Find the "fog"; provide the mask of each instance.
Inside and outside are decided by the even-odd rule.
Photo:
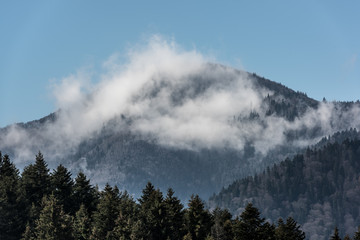
[[[1,135],[0,149],[15,149],[15,162],[32,161],[38,149],[55,157],[60,157],[65,153],[75,150],[82,141],[96,136],[109,120],[127,118],[132,124],[125,124],[120,121],[114,131],[121,131],[124,127],[135,134],[154,139],[161,145],[185,149],[198,150],[204,148],[232,148],[242,150],[246,142],[251,142],[257,152],[264,154],[271,149],[287,142],[285,134],[287,131],[320,126],[324,136],[347,128],[360,126],[360,108],[352,108],[340,114],[332,102],[322,102],[317,109],[310,109],[301,117],[291,121],[275,116],[266,116],[263,98],[274,93],[269,90],[255,86],[251,77],[244,71],[239,71],[232,68],[210,63],[217,60],[202,54],[195,50],[184,50],[173,41],[166,40],[159,36],[153,36],[145,45],[132,48],[124,55],[112,55],[103,65],[102,71],[94,81],[91,71],[82,70],[56,82],[50,87],[58,110],[56,120],[45,124],[38,130],[34,129],[30,130],[14,125],[8,128]],[[306,146],[320,140],[316,139],[300,139],[293,143],[299,146]],[[245,118],[252,112],[258,112],[261,121],[250,121]],[[244,116],[244,120],[232,121],[237,116]]]

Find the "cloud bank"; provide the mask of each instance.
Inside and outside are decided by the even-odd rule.
[[[310,109],[300,118],[291,121],[275,116],[266,116],[263,98],[274,93],[269,90],[256,86],[250,76],[245,72],[215,64],[208,63],[214,60],[194,50],[186,52],[173,41],[168,41],[158,36],[153,36],[144,47],[129,50],[126,61],[122,62],[114,55],[104,63],[104,71],[96,83],[92,83],[90,74],[83,71],[68,77],[53,86],[53,95],[59,109],[56,120],[48,122],[37,131],[36,128],[28,130],[16,125],[10,127],[2,133],[0,148],[16,148],[16,159],[25,159],[34,155],[34,149],[46,150],[53,156],[60,156],[65,152],[74,151],[83,140],[96,136],[110,120],[127,118],[127,123],[119,120],[115,131],[128,130],[136,134],[154,139],[160,144],[172,147],[196,150],[203,148],[233,148],[241,150],[247,142],[251,142],[259,153],[263,153],[286,142],[286,132],[319,126],[324,136],[349,127],[359,128],[360,124],[359,118],[360,112],[359,108],[352,108],[340,115],[333,103],[321,103],[317,109]],[[314,139],[301,139],[296,142],[301,147],[314,143]],[[246,118],[253,112],[258,113],[261,120],[251,121]],[[238,121],[232,121],[239,116],[245,116]]]

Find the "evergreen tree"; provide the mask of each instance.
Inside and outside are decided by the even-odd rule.
[[[214,240],[232,240],[233,238],[232,225],[231,220],[232,216],[228,210],[222,210],[218,207],[217,206],[212,213],[214,221],[214,224],[211,229],[211,234]]]
[[[141,206],[146,207],[147,204],[151,204],[151,200],[152,196],[155,191],[155,187],[153,186],[151,182],[148,182],[146,186],[142,191],[142,195],[140,199],[138,199]]]
[[[35,236],[34,233],[29,224],[27,224],[25,230],[25,231],[22,235],[22,236],[21,240],[35,240]]]
[[[350,236],[347,234],[346,234],[344,238],[344,240],[351,240]]]
[[[357,232],[355,232],[353,239],[356,240],[360,240],[360,227],[359,225]]]
[[[16,169],[15,165],[11,162],[8,155],[2,156],[0,151],[0,239],[19,239],[25,227],[25,221],[23,213],[23,200],[20,195],[19,188],[19,182],[20,178],[18,169]]]
[[[72,200],[73,190],[73,185],[74,185],[73,181],[71,177],[71,173],[62,165],[60,164],[54,171],[51,175],[51,188],[54,195],[58,201],[60,205],[63,205],[65,213],[73,213],[78,209],[74,209],[73,198]]]
[[[131,239],[131,238],[133,231],[133,225],[137,222],[139,213],[138,205],[135,202],[129,195],[126,191],[120,195],[119,214],[119,215],[115,223],[115,227],[114,227],[112,236],[117,239]],[[139,233],[138,237],[141,235]]]
[[[23,234],[23,238],[21,239],[35,239],[35,229],[36,225],[35,223],[38,218],[39,218],[41,207],[36,207],[34,203],[32,203],[32,204],[29,211],[28,212],[27,217],[26,215],[27,222],[26,226],[25,231]]]
[[[301,230],[299,225],[297,223],[292,217],[288,217],[286,221],[286,223],[285,224],[281,218],[280,218],[278,222],[278,226],[276,230],[276,239],[283,240],[292,239],[297,240],[301,240],[305,239],[305,233]]]
[[[167,238],[172,239],[181,239],[184,234],[184,217],[183,206],[178,198],[174,196],[174,192],[170,187],[167,192],[167,195],[164,201],[166,213],[165,228],[165,234]]]
[[[270,224],[269,222],[265,222],[261,227],[260,231],[260,235],[262,240],[277,240],[276,237],[275,232],[276,234],[276,229],[274,225],[275,224]]]
[[[162,193],[159,189],[155,190],[153,185],[149,182],[143,190],[143,194],[139,200],[140,204],[141,211],[140,213],[140,217],[144,224],[145,229],[143,231],[145,234],[144,238],[151,240],[161,239],[165,239],[165,223],[166,211]]]
[[[278,221],[278,226],[275,231],[276,235],[276,239],[278,240],[282,240],[287,238],[285,229],[286,227],[284,222],[282,218],[279,218]]]
[[[88,212],[84,204],[81,204],[80,209],[76,212],[74,222],[73,232],[75,239],[80,240],[85,240],[89,239],[90,235],[91,225],[91,220],[89,216]]]
[[[146,235],[145,230],[144,232],[145,228],[144,223],[140,220],[138,220],[133,224],[130,237],[131,240],[147,240],[144,236]]]
[[[190,233],[187,233],[183,238],[183,240],[192,240],[192,237]]]
[[[121,211],[115,223],[115,226],[113,230],[111,235],[116,239],[126,240],[127,239],[131,239],[131,238],[133,231],[133,227],[136,222],[134,222],[134,218],[130,218],[125,216]],[[138,233],[137,237],[142,236],[139,232]]]
[[[76,178],[75,179],[75,183],[73,189],[73,193],[74,209],[78,210],[80,207],[82,203],[91,215],[94,210],[95,212],[96,208],[98,201],[98,195],[96,189],[90,184],[90,180],[88,180],[83,172],[79,172]]]
[[[42,209],[38,220],[36,220],[35,235],[37,240],[56,240],[65,239],[69,240],[73,239],[72,234],[72,219],[69,215],[65,214],[62,207],[57,200],[53,194],[48,197],[44,196],[42,203],[43,208]]]
[[[31,164],[24,168],[21,179],[21,190],[23,195],[26,200],[27,206],[27,211],[31,211],[30,210],[34,204],[35,209],[33,209],[33,215],[37,218],[39,214],[41,207],[42,197],[51,193],[50,188],[51,182],[50,184],[50,179],[49,170],[41,152],[40,151],[36,157],[35,164]]]
[[[108,183],[105,187],[101,193],[99,203],[96,210],[93,215],[93,224],[92,228],[91,239],[106,239],[112,232],[115,226],[116,220],[119,214],[119,191],[117,187],[112,188]]]
[[[207,240],[215,240],[213,236],[209,235],[206,235],[208,236],[204,239]]]
[[[244,210],[241,214],[239,219],[237,219],[234,228],[235,239],[242,240],[253,240],[260,239],[261,237],[261,227],[265,219],[261,218],[260,219],[260,214],[259,210],[252,205],[252,203],[248,203]]]
[[[330,239],[331,240],[341,240],[340,235],[339,237],[339,232],[337,227],[335,227],[334,232]]]
[[[201,240],[205,239],[208,234],[211,231],[212,221],[210,213],[204,209],[204,204],[198,195],[192,195],[190,200],[188,204],[188,208],[186,212],[187,228],[188,233],[190,233],[192,240]]]

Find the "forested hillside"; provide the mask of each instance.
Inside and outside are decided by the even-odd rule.
[[[291,216],[298,220],[304,230],[311,239],[327,239],[333,226],[338,226],[341,234],[352,234],[360,222],[360,184],[360,142],[357,138],[360,134],[355,130],[350,130],[322,140],[315,148],[308,148],[305,152],[268,168],[260,174],[242,179],[235,182],[210,199],[211,205],[229,208],[232,213],[239,214],[248,202],[252,202],[270,219],[274,221],[280,217]],[[343,140],[345,136],[353,136],[353,140]]]
[[[99,240],[107,239],[140,240],[245,240],[253,239],[266,240],[303,240],[306,236],[301,227],[293,217],[287,217],[285,221],[280,217],[275,224],[265,220],[260,212],[252,203],[248,203],[240,215],[234,218],[228,210],[216,207],[213,211],[207,210],[204,203],[198,195],[192,195],[185,207],[175,195],[173,190],[169,188],[165,196],[149,182],[142,191],[141,197],[135,200],[125,191],[119,191],[118,186],[113,187],[107,184],[104,189],[100,190],[90,184],[90,180],[80,171],[74,179],[66,167],[60,165],[52,171],[49,170],[42,154],[37,154],[35,163],[28,165],[20,175],[19,172],[7,155],[2,156],[0,152],[0,240],[13,240],[22,239],[26,240],[45,239],[64,240],[84,240],[88,239]],[[360,239],[360,231],[354,234],[354,239]],[[332,237],[339,237],[336,228]]]
[[[156,104],[148,109],[154,109],[139,116],[131,114],[127,111],[110,113],[111,118],[103,122],[96,123],[98,127],[92,130],[84,126],[91,126],[89,118],[77,114],[82,110],[62,109],[39,120],[13,125],[0,129],[0,148],[11,156],[16,162],[19,169],[23,169],[30,161],[33,153],[41,149],[48,158],[49,167],[55,168],[59,163],[67,166],[74,175],[81,170],[97,184],[103,188],[107,182],[127,190],[139,197],[146,182],[150,181],[164,191],[170,186],[177,192],[180,199],[184,201],[194,192],[206,199],[235,180],[260,172],[267,167],[284,159],[293,156],[308,145],[316,143],[323,137],[341,130],[359,126],[358,119],[360,102],[320,102],[308,97],[303,93],[294,91],[280,84],[258,76],[217,64],[206,64],[204,68],[192,74],[183,76],[181,80],[168,76],[157,76],[139,93],[132,97],[143,104],[150,103]],[[201,105],[203,110],[188,114],[180,109],[187,108],[189,104]],[[228,103],[218,109],[213,109],[225,95]],[[148,125],[148,133],[138,129],[145,121]],[[155,105],[168,100],[168,109]],[[164,124],[153,125],[160,121],[177,123],[171,126]],[[167,99],[158,99],[162,92],[166,92]],[[210,99],[214,99],[213,104],[209,104]],[[88,105],[92,101],[82,103]],[[84,132],[76,132],[81,128]],[[155,115],[157,119],[151,119]]]
[[[7,155],[2,156],[0,152],[0,239],[4,240],[17,239],[107,239],[145,239],[149,240],[174,239],[246,239],[243,237],[254,235],[264,238],[287,233],[303,238],[304,234],[293,219],[288,219],[286,223],[280,222],[277,228],[273,225],[264,222],[256,208],[249,204],[241,217],[234,220],[228,211],[217,208],[211,213],[205,209],[203,201],[196,195],[192,195],[185,209],[170,187],[165,196],[149,182],[143,190],[141,197],[136,201],[126,192],[122,192],[116,187],[111,187],[108,183],[102,191],[92,186],[84,174],[80,172],[74,180],[69,172],[62,164],[50,172],[41,153],[37,154],[35,163],[26,167],[21,175]],[[246,228],[251,224],[252,230]]]

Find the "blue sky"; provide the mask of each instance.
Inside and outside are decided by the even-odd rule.
[[[159,34],[168,38],[172,38],[185,49],[195,49],[203,54],[212,56],[220,63],[244,69],[283,84],[295,90],[305,92],[311,97],[320,100],[325,97],[329,100],[356,100],[360,98],[360,27],[360,1],[157,1],[47,1],[0,1],[0,127],[16,122],[24,122],[40,118],[56,110],[51,91],[51,84],[82,69],[86,68],[96,72],[107,59],[115,53],[121,55],[126,53],[128,49],[141,44],[153,34]]]

